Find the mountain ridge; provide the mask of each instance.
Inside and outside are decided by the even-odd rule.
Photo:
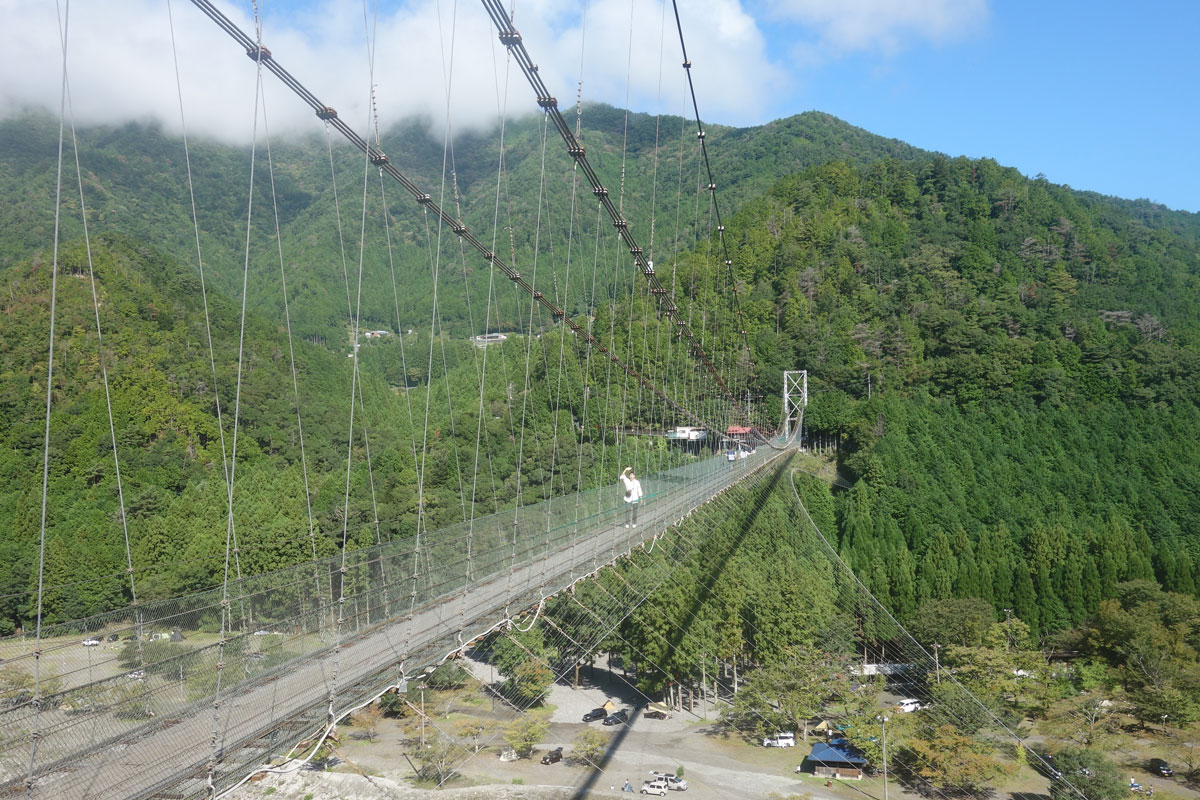
[[[735,349],[745,326],[773,416],[783,369],[808,368],[814,388],[805,428],[836,445],[841,467],[863,488],[833,497],[840,541],[854,566],[912,589],[888,599],[899,615],[946,592],[1017,605],[1035,629],[1055,630],[1093,609],[1071,602],[1067,574],[1034,575],[1049,518],[1077,552],[1136,553],[1134,578],[1155,577],[1173,590],[1194,592],[1200,555],[1189,474],[1200,445],[1192,388],[1200,381],[1197,248],[1200,216],[1068,189],[983,159],[952,158],[874,136],[814,111],[752,129],[708,128],[743,318],[736,319],[728,273],[713,253],[702,189],[694,134],[684,119],[631,115],[610,107],[588,107],[583,140],[598,172],[634,222],[636,234],[725,371],[749,370]],[[223,414],[242,386],[240,491],[246,497],[248,570],[341,547],[411,534],[417,523],[415,405],[431,397],[430,479],[422,502],[434,526],[534,497],[611,482],[608,449],[629,442],[586,390],[612,379],[560,325],[529,310],[527,298],[493,291],[490,272],[397,189],[369,180],[365,211],[362,156],[314,138],[272,141],[272,163],[257,149],[254,219],[246,251],[249,150],[196,141],[191,149]],[[173,550],[185,556],[146,578],[147,597],[209,586],[225,515],[216,413],[182,144],[149,125],[79,130],[89,222],[124,446],[129,448],[129,497],[138,565],[159,564]],[[537,285],[654,379],[710,410],[717,402],[692,382],[690,355],[660,344],[662,328],[607,223],[571,209],[572,162],[548,136],[543,173],[540,117],[511,124],[498,188],[496,143],[482,135],[459,138],[446,203]],[[44,336],[57,123],[43,116],[23,139],[18,122],[0,123],[0,270],[9,293],[0,363],[3,516],[10,520],[2,615],[11,627],[28,618],[45,392]],[[64,192],[64,291],[52,437],[57,501],[50,516],[57,580],[82,563],[95,590],[57,598],[49,610],[61,619],[120,602],[124,565],[113,518],[112,481],[76,190]],[[351,509],[341,510],[348,433],[341,428],[357,361],[379,486],[361,463],[354,466]],[[385,137],[389,159],[425,187],[440,184],[441,149],[416,122]],[[309,540],[290,367],[294,347],[306,437],[311,437],[316,540]],[[661,428],[678,422],[644,405],[633,386],[604,399],[623,422]],[[466,339],[485,330],[525,331],[497,350],[480,398],[479,353]],[[477,429],[486,452],[479,497],[465,495],[459,454],[474,452]],[[242,278],[249,283],[245,379],[236,377]],[[404,334],[366,343],[352,362],[351,322],[361,301],[360,327]],[[1037,452],[1026,474],[1009,470],[1017,451],[994,444],[998,437]],[[981,474],[1004,476],[998,487],[935,455],[957,449]],[[1065,450],[1106,473],[1095,480],[1061,459]],[[958,570],[944,555],[965,542],[973,553]],[[1130,475],[1116,474],[1115,451],[1139,465]],[[431,313],[432,274],[440,268],[439,314]],[[286,275],[292,342],[285,327],[281,273]],[[330,171],[337,173],[342,233],[334,209]],[[525,446],[515,422],[527,418],[534,442]],[[368,442],[355,433],[351,450],[364,459]],[[1094,499],[1073,496],[1086,483]]]

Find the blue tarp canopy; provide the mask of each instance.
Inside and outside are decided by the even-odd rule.
[[[829,743],[819,742],[814,744],[808,758],[815,762],[826,764],[838,764],[865,765],[868,761],[854,747],[844,740],[836,740]]]

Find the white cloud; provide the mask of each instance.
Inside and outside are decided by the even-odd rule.
[[[602,100],[624,108],[628,84],[629,106],[634,110],[692,115],[676,27],[669,0],[665,6],[657,0],[590,3],[586,22],[577,19],[555,30],[536,25],[528,34],[524,25],[518,24],[534,57],[549,58],[558,68],[558,83],[570,97],[559,97],[561,105],[572,101],[579,76],[580,40],[584,41],[583,97]],[[707,120],[734,124],[759,120],[761,110],[784,81],[784,73],[767,59],[765,40],[755,21],[736,0],[694,0],[681,5],[682,24],[701,114]]]
[[[482,7],[478,3],[440,4],[434,0],[406,0],[379,14],[374,82],[381,127],[416,113],[431,118],[439,130],[446,111],[446,78],[452,63],[451,118],[457,129],[489,124],[505,106],[509,115],[536,110],[531,91],[513,67],[505,101],[505,53]],[[590,3],[585,24],[576,5],[548,0],[528,0],[519,5],[516,24],[545,81],[566,110],[574,103],[584,33],[583,98],[624,106],[627,76],[633,110],[683,112],[683,74],[672,12],[658,0]],[[74,117],[80,123],[156,119],[177,130],[180,116],[167,7],[161,0],[76,0],[70,4],[68,63]],[[371,86],[361,5],[327,0],[295,11],[282,4],[264,3],[263,41],[280,63],[356,130],[367,133]],[[782,73],[767,60],[762,33],[737,0],[698,0],[683,5],[684,24],[704,117],[727,122],[751,120],[782,81]],[[189,131],[231,141],[248,141],[254,126],[254,66],[233,40],[185,0],[172,0],[180,82]],[[55,4],[40,0],[0,0],[0,115],[31,106],[58,110],[62,60]],[[319,129],[313,113],[269,74],[264,75],[271,133]],[[247,3],[217,5],[244,31],[253,32]],[[631,23],[633,56],[629,57]]]
[[[989,16],[988,0],[768,0],[771,12],[779,18],[802,25],[815,33],[817,51],[826,58],[862,51],[875,51],[890,55],[921,41],[941,43],[957,40],[973,32],[983,25]]]

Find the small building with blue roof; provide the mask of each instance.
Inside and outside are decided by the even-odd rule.
[[[861,779],[868,760],[854,746],[844,739],[835,739],[827,743],[823,742],[815,743],[805,762],[796,771],[806,771],[804,767],[810,767],[814,776],[833,779]]]

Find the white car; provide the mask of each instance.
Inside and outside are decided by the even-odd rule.
[[[98,646],[102,643],[99,639],[93,638],[89,638],[82,641],[82,645],[86,647],[93,647]]]
[[[668,784],[666,780],[661,778],[657,778],[653,780],[645,781],[640,790],[640,794],[649,795],[665,796],[668,791]]]
[[[676,791],[686,791],[688,788],[688,783],[684,778],[676,777],[675,773],[670,773],[655,771],[651,771],[651,775],[656,779],[665,781],[669,790]]]
[[[795,747],[795,738],[793,732],[778,732],[771,736],[764,738],[763,743],[763,747]]]
[[[921,702],[919,700],[912,698],[906,698],[898,702],[896,708],[903,713],[910,713],[919,710],[923,707]]]

